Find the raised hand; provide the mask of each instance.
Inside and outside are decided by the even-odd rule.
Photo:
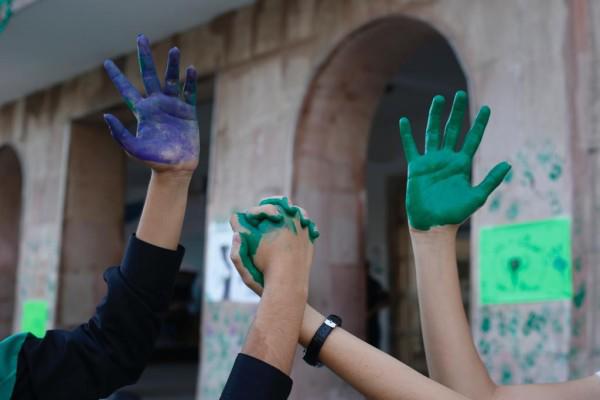
[[[507,162],[498,163],[478,186],[471,186],[471,169],[473,157],[482,139],[490,114],[490,108],[484,105],[480,110],[471,129],[467,134],[462,148],[458,152],[455,148],[462,127],[462,123],[467,106],[467,96],[465,92],[460,91],[456,93],[451,112],[446,125],[443,139],[441,133],[441,116],[445,101],[442,96],[435,96],[430,109],[426,132],[425,154],[419,154],[413,138],[409,120],[405,118],[400,119],[400,132],[405,154],[408,164],[408,177],[406,199],[407,213],[411,227],[418,230],[427,230],[436,226],[460,224],[484,204],[488,197],[502,181],[511,167]]]
[[[308,278],[308,274],[312,260],[313,244],[319,235],[315,225],[310,219],[306,218],[306,212],[295,205],[290,205],[288,199],[284,198],[268,198],[261,201],[258,207],[253,208],[244,213],[238,213],[232,216],[230,221],[234,234],[231,256],[233,262],[245,283],[258,294],[262,294],[262,289],[269,274],[281,276],[278,281],[293,284],[295,280],[301,281]],[[280,266],[272,268],[275,263]]]
[[[135,158],[147,164],[157,171],[184,171],[193,172],[198,165],[199,147],[199,132],[195,106],[196,102],[196,89],[197,71],[191,66],[186,69],[185,83],[181,91],[179,81],[179,67],[180,53],[177,48],[172,48],[168,54],[168,61],[165,76],[165,84],[162,89],[153,60],[148,39],[140,34],[137,39],[138,59],[142,77],[147,96],[142,96],[111,60],[105,61],[104,66],[111,79],[138,121],[137,134],[133,136],[114,115],[108,114],[104,116],[112,135],[126,152]]]

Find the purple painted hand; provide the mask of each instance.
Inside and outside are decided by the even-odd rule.
[[[165,81],[165,85],[162,89],[153,60],[148,39],[140,34],[137,39],[138,57],[143,82],[148,96],[144,98],[111,60],[105,61],[104,68],[138,121],[137,133],[134,137],[115,116],[108,114],[104,116],[112,135],[126,152],[135,158],[147,164],[156,171],[194,171],[198,164],[199,148],[199,131],[195,108],[197,71],[191,66],[186,69],[186,78],[182,94],[179,85],[179,66],[180,52],[176,47],[169,50]]]

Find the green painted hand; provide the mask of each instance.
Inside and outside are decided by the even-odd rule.
[[[299,229],[305,231],[311,244],[319,237],[319,233],[314,222],[307,218],[301,208],[289,203],[287,197],[281,198],[268,198],[261,201],[258,207],[243,213],[238,213],[233,216],[230,221],[233,231],[239,233],[240,241],[236,246],[232,246],[232,259],[243,279],[255,292],[259,293],[264,285],[264,270],[267,266],[261,263],[258,256],[259,249],[265,246],[265,238],[275,235],[282,230],[289,230],[293,236],[287,236],[287,239],[279,239],[287,244],[288,254],[293,247],[291,240],[297,239]],[[278,250],[266,249],[270,259]]]
[[[430,109],[426,132],[426,149],[423,155],[419,154],[413,138],[409,120],[405,118],[400,119],[400,132],[405,154],[408,164],[408,176],[406,198],[406,205],[410,226],[415,229],[426,230],[436,226],[461,224],[478,209],[501,182],[511,167],[507,162],[498,163],[478,186],[471,186],[471,169],[473,157],[482,139],[490,114],[490,109],[486,106],[482,107],[465,139],[462,149],[458,151],[454,150],[461,130],[462,123],[467,106],[467,96],[465,92],[461,91],[456,93],[451,112],[446,125],[442,144],[441,126],[441,116],[445,101],[442,96],[435,96]]]

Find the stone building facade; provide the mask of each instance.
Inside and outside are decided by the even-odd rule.
[[[492,206],[487,205],[472,219],[470,240],[471,318],[474,338],[495,380],[506,383],[559,381],[588,374],[600,368],[600,313],[598,228],[598,151],[600,29],[600,3],[590,0],[483,0],[262,0],[156,44],[157,64],[162,65],[169,47],[179,45],[185,64],[195,64],[202,74],[214,80],[212,125],[210,136],[206,232],[211,224],[225,223],[232,211],[252,205],[264,196],[284,193],[308,210],[323,234],[318,243],[311,283],[310,302],[321,311],[343,314],[346,329],[364,337],[366,315],[365,244],[367,148],[372,121],[386,84],[416,53],[425,52],[431,40],[441,40],[453,50],[466,80],[472,115],[483,102],[494,111],[484,142],[475,161],[473,175],[477,182],[495,162],[506,159],[513,163],[513,179],[502,186]],[[122,192],[113,188],[122,186],[121,158],[101,124],[101,112],[121,105],[116,92],[100,67],[55,86],[0,107],[0,165],[20,170],[19,177],[3,180],[0,212],[8,217],[19,211],[22,219],[1,227],[2,274],[14,277],[16,291],[1,295],[0,320],[16,329],[20,323],[22,302],[33,298],[48,301],[50,325],[68,325],[88,316],[103,289],[100,274],[105,265],[118,261],[122,247]],[[556,217],[571,219],[574,299],[541,303],[482,306],[478,301],[478,235],[481,227]],[[257,306],[254,302],[204,301],[198,396],[203,399],[216,399]],[[297,362],[293,398],[347,399],[360,397],[327,370],[314,370]],[[138,79],[136,57],[133,53],[119,60],[128,77]],[[95,262],[80,264],[73,261],[92,257]],[[18,193],[22,186],[22,199],[6,195]],[[508,322],[514,329],[501,328]]]

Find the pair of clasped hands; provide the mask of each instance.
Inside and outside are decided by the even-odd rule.
[[[500,184],[511,167],[505,162],[496,165],[479,186],[472,186],[470,177],[473,157],[482,139],[490,114],[489,107],[482,107],[466,137],[460,150],[456,149],[467,105],[467,94],[459,90],[456,94],[443,136],[441,126],[444,97],[434,97],[429,113],[424,154],[420,154],[414,141],[408,119],[400,119],[400,132],[408,167],[406,206],[412,234],[442,229],[454,230],[483,204],[494,189]],[[149,40],[141,34],[137,40],[142,80],[147,93],[145,97],[130,83],[111,60],[104,63],[108,74],[138,121],[137,133],[133,136],[116,117],[109,114],[104,116],[113,136],[128,154],[150,166],[156,179],[166,175],[189,179],[197,166],[200,146],[198,125],[195,108],[197,71],[192,67],[187,67],[184,84],[180,85],[179,68],[180,53],[176,47],[169,50],[164,87],[160,82],[152,57]],[[313,243],[319,235],[314,223],[308,219],[306,211],[289,203],[287,198],[270,198],[262,201],[259,206],[233,216],[230,221],[234,232],[231,258],[247,286],[260,295],[270,281],[289,287],[307,286],[313,255]]]

